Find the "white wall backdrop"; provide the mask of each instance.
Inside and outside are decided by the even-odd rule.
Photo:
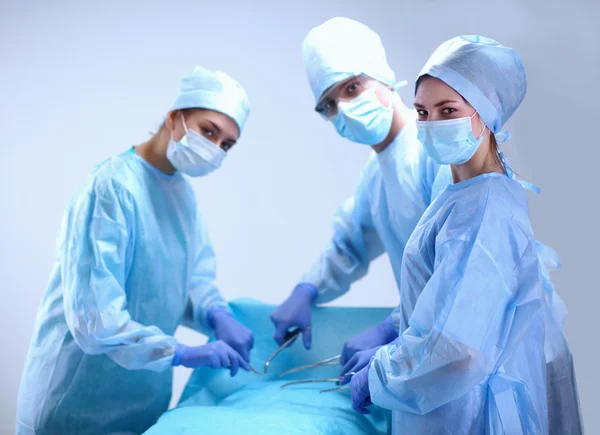
[[[514,139],[506,148],[518,173],[542,186],[542,195],[531,198],[531,215],[538,238],[556,249],[563,259],[563,269],[552,276],[570,311],[566,329],[575,358],[587,434],[600,433],[600,416],[597,412],[598,371],[597,326],[600,286],[598,282],[599,238],[597,163],[600,158],[598,136],[600,48],[600,2],[596,0],[524,0],[266,1],[35,1],[0,1],[0,123],[2,162],[0,193],[0,273],[2,293],[0,320],[3,348],[0,400],[0,433],[13,433],[18,386],[37,308],[51,269],[55,241],[64,207],[96,163],[146,139],[149,126],[166,111],[174,97],[180,76],[197,65],[227,72],[242,83],[249,94],[253,109],[244,135],[220,171],[205,179],[194,180],[219,260],[219,282],[225,297],[252,296],[273,304],[282,300],[330,237],[331,214],[352,191],[369,150],[338,138],[333,128],[312,112],[313,100],[302,66],[301,43],[309,29],[334,16],[346,16],[366,23],[381,35],[397,77],[412,80],[437,45],[458,34],[483,34],[516,48],[523,58],[529,74],[529,95],[510,126]],[[373,265],[371,274],[335,304],[393,306],[399,298],[385,257]],[[189,374],[186,370],[176,370],[174,400],[178,397]],[[185,341],[202,339],[188,330],[177,333]],[[411,88],[405,88],[402,96],[411,103]]]

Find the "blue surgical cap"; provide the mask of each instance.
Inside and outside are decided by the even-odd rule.
[[[421,71],[416,83],[417,87],[421,77],[428,75],[440,79],[464,97],[478,113],[492,133],[498,134],[504,125],[519,107],[525,96],[527,88],[527,79],[524,66],[518,54],[511,48],[503,46],[496,41],[485,37],[468,35],[470,36],[459,36],[445,42],[435,51]]]
[[[355,75],[364,74],[392,87],[396,80],[394,71],[388,66],[385,50],[378,35],[368,27],[356,21],[347,18],[338,17],[329,20],[311,30],[303,41],[303,58],[310,85],[317,103],[325,91],[333,85]]]
[[[190,73],[181,78],[179,94],[169,111],[182,109],[195,108],[214,110],[229,116],[236,122],[241,134],[250,110],[249,101],[247,95],[239,83],[220,71],[212,72],[198,66]]]

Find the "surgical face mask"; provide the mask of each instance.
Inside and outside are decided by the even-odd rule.
[[[188,128],[182,114],[182,120],[185,131],[185,135],[180,141],[176,141],[171,137],[167,150],[167,157],[171,164],[179,171],[187,175],[194,177],[198,177],[207,175],[220,167],[227,153],[199,133],[193,130]]]
[[[338,105],[338,113],[330,119],[340,135],[354,142],[370,146],[376,145],[382,142],[387,136],[391,128],[393,117],[393,109],[391,106],[391,98],[389,107],[384,107],[376,96],[374,89],[369,89],[350,101],[346,102],[340,102]]]
[[[483,133],[486,127],[484,126],[478,138],[473,136],[471,120],[477,111],[472,116],[447,120],[435,121],[417,121],[418,139],[422,144],[426,151],[433,160],[440,164],[462,164],[471,159],[479,147],[483,139]]]

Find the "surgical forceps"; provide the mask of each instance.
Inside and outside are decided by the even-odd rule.
[[[306,380],[302,380],[292,381],[284,384],[279,387],[284,388],[288,386],[314,383],[333,382],[339,383],[343,379],[347,376],[351,376],[357,373],[355,372],[350,372],[344,375],[332,378],[325,378]],[[340,386],[328,389],[323,390],[319,391],[322,393],[325,392],[329,392],[341,390],[350,389],[350,386],[344,385],[345,386]]]
[[[285,336],[285,341],[266,361],[264,365],[264,373],[266,374],[269,366],[272,360],[282,351],[293,343],[302,331],[300,328],[296,328],[287,332]]]
[[[288,374],[308,369],[324,366],[334,365],[338,365],[340,362],[341,355],[336,355],[336,356],[320,361],[316,363],[305,365],[297,367],[287,370],[280,374],[280,377],[284,377]]]

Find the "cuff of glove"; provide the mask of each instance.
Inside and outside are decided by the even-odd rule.
[[[293,293],[298,294],[303,298],[309,301],[310,305],[314,302],[317,297],[318,293],[317,287],[312,284],[308,283],[300,283],[294,288]]]
[[[207,322],[210,328],[214,329],[215,327],[215,320],[222,315],[226,315],[232,317],[233,317],[231,313],[224,307],[220,306],[218,306],[210,309],[207,314]]]
[[[175,346],[173,359],[172,366],[179,366],[181,362],[181,360],[185,351],[185,346],[178,343]]]
[[[399,336],[398,331],[395,330],[393,326],[392,321],[390,316],[388,316],[380,325],[384,334],[388,339],[386,340],[388,343],[392,341],[398,337]]]

